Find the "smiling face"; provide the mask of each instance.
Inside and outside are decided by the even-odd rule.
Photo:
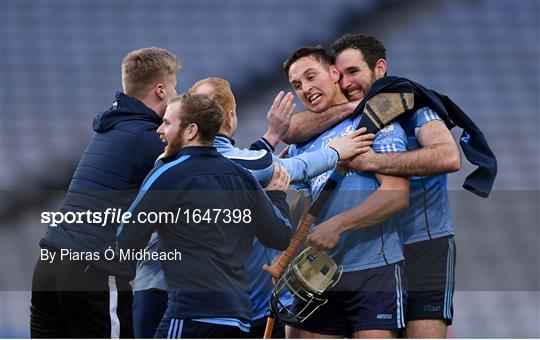
[[[160,126],[157,131],[162,141],[167,144],[165,151],[165,156],[169,156],[176,151],[180,150],[185,144],[183,132],[186,129],[181,127],[180,114],[181,106],[181,102],[173,102],[172,104],[168,105],[163,118],[163,122]]]
[[[303,102],[306,109],[313,112],[319,113],[324,111],[331,106],[343,103],[346,99],[343,96],[339,88],[339,74],[334,66],[323,64],[311,56],[306,56],[295,61],[290,67],[288,72],[289,80],[299,99]]]
[[[361,100],[374,82],[384,76],[386,69],[386,62],[382,59],[379,60],[373,70],[369,67],[360,50],[351,48],[348,48],[336,55],[335,66],[341,75],[340,86],[343,92],[349,101]]]

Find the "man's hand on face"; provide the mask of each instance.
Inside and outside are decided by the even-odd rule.
[[[296,107],[294,101],[294,97],[291,92],[285,93],[284,91],[280,91],[276,97],[272,105],[267,114],[268,128],[263,137],[269,141],[275,147],[288,130],[290,125],[292,115]]]
[[[332,218],[318,225],[308,236],[306,240],[307,246],[312,246],[315,250],[322,251],[326,251],[331,249],[335,247],[339,241],[340,235],[339,225],[336,220]]]

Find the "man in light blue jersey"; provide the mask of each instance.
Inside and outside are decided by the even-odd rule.
[[[397,336],[397,331],[405,326],[406,291],[403,269],[403,256],[397,228],[397,221],[391,216],[407,207],[409,191],[408,178],[382,175],[371,172],[348,171],[316,219],[315,226],[308,237],[307,244],[321,250],[326,250],[336,263],[343,266],[344,273],[337,284],[328,294],[328,302],[301,323],[289,327],[287,337],[317,338],[322,336],[388,338]],[[307,110],[317,113],[348,101],[339,88],[339,73],[332,64],[332,59],[321,46],[298,48],[284,64],[284,69],[293,88]],[[345,119],[307,142],[290,146],[289,156],[294,156],[324,148],[332,138],[352,133],[358,125],[361,115]],[[406,135],[398,123],[392,123],[378,133],[374,139],[373,149],[380,153],[406,152]],[[313,198],[317,197],[332,170],[308,181],[303,187],[307,188]],[[295,299],[292,309],[296,311],[304,308],[304,302]]]
[[[236,102],[229,83],[223,79],[211,77],[199,81],[188,91],[193,94],[210,94],[225,111],[225,118],[213,145],[218,152],[250,171],[261,185],[266,186],[271,179],[274,171],[273,162],[281,163],[290,175],[292,182],[301,183],[334,167],[339,158],[346,159],[362,151],[372,143],[369,136],[357,137],[360,133],[336,139],[326,148],[315,153],[307,154],[294,158],[280,160],[272,155],[273,148],[288,127],[287,121],[294,109],[292,94],[279,93],[269,111],[269,128],[263,137],[254,143],[250,149],[242,149],[234,146],[233,137],[237,129]],[[134,304],[135,336],[149,337],[159,322],[166,307],[167,295],[165,282],[159,261],[141,261],[138,265],[134,286],[135,295]],[[259,338],[263,335],[270,297],[273,285],[270,278],[262,269],[263,265],[268,263],[281,252],[264,246],[255,238],[251,255],[246,263],[246,272],[250,288],[250,296],[253,312],[250,332],[247,337]],[[156,250],[158,243],[157,235],[153,234],[147,250]],[[283,335],[283,327],[276,327],[275,336]]]
[[[411,338],[445,338],[447,333],[447,325],[451,325],[453,314],[452,304],[454,287],[455,247],[453,238],[454,232],[447,190],[447,173],[460,170],[460,154],[454,139],[440,117],[430,108],[420,106],[412,115],[398,120],[407,135],[407,153],[382,154],[371,151],[356,157],[348,166],[361,171],[372,171],[389,175],[397,175],[410,176],[410,199],[409,208],[400,214],[407,280],[409,289],[407,315],[406,335]],[[336,40],[332,47],[336,67],[341,75],[340,86],[349,101],[354,102],[361,100],[375,81],[386,75],[386,50],[382,43],[373,37],[360,35],[346,35]],[[313,113],[306,112],[296,116],[287,135],[294,136],[296,132],[301,132],[303,138],[319,133],[320,117],[317,125],[311,124]]]

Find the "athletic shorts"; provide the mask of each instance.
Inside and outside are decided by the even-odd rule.
[[[168,296],[167,291],[159,289],[148,289],[134,292],[133,301],[133,318],[134,334],[135,338],[153,338],[157,327],[161,321],[167,308]]]
[[[405,327],[405,314],[407,297],[406,282],[403,272],[403,262],[380,267],[351,272],[345,272],[335,287],[326,293],[328,302],[320,307],[309,317],[301,323],[291,326],[308,331],[328,335],[351,336],[354,332],[362,330],[396,330]],[[301,310],[306,304],[295,297],[292,308],[293,312]]]
[[[100,269],[82,261],[62,261],[56,260],[52,263],[38,260],[34,272],[32,286],[30,325],[31,338],[133,338],[132,307],[132,291],[127,278],[112,275]]]
[[[453,310],[454,276],[456,255],[455,254],[455,244],[453,236],[447,236],[438,238],[404,245],[405,269],[408,285],[407,321],[415,320],[438,319],[445,320],[448,325],[452,324]]]
[[[156,330],[154,338],[165,338],[169,339],[180,338],[246,338],[247,333],[234,326],[225,325],[202,322],[190,320],[183,320],[166,316],[162,320]]]

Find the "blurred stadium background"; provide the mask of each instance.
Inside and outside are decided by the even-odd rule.
[[[450,336],[460,338],[495,337],[540,338],[540,136],[539,71],[540,49],[540,4],[537,0],[451,1],[184,1],[2,1],[1,6],[1,104],[0,337],[28,337],[30,286],[33,267],[38,254],[38,242],[47,226],[39,224],[40,211],[53,211],[57,208],[81,153],[92,134],[91,124],[94,114],[111,106],[115,90],[121,89],[120,64],[126,53],[137,48],[152,46],[167,48],[178,55],[184,66],[178,76],[180,93],[197,80],[209,76],[218,76],[230,80],[238,101],[239,128],[236,144],[246,146],[262,134],[266,127],[266,113],[277,91],[290,89],[280,65],[293,49],[301,45],[320,43],[328,47],[336,37],[347,32],[361,32],[379,37],[388,49],[389,74],[408,77],[449,96],[465,110],[482,128],[498,158],[500,171],[490,199],[480,199],[460,188],[464,178],[472,168],[464,160],[462,171],[449,177],[458,251],[455,321]]]

